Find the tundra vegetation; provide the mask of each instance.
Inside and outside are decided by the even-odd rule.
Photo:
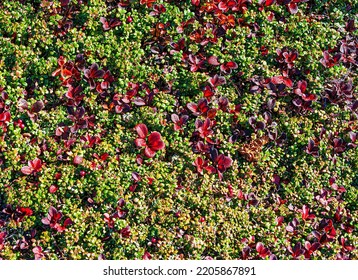
[[[0,5],[0,258],[5,259],[348,259],[357,259],[358,227],[358,116],[357,71],[358,61],[357,0],[30,0],[3,0]]]

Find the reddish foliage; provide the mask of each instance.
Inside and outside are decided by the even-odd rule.
[[[43,164],[41,160],[41,159],[36,158],[33,160],[28,161],[28,166],[25,166],[21,168],[21,172],[26,175],[35,174],[40,171],[41,171]]]
[[[135,143],[137,147],[145,147],[144,154],[149,158],[150,158],[154,157],[157,151],[164,149],[165,145],[161,138],[161,137],[160,133],[155,131],[150,133],[150,134],[147,138],[148,132],[147,125],[143,124],[137,124],[135,128],[137,132],[139,137],[135,139]]]
[[[54,229],[58,232],[62,232],[65,231],[68,226],[72,224],[72,220],[69,218],[65,219],[62,226],[59,222],[62,218],[63,217],[62,213],[52,206],[50,206],[47,217],[46,217],[41,220],[43,224],[47,225]]]
[[[108,20],[104,17],[102,17],[100,18],[100,22],[101,22],[103,26],[103,30],[106,31],[107,31],[113,28],[122,24],[120,20],[116,19],[112,19]]]

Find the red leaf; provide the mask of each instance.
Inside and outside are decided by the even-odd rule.
[[[312,94],[307,94],[303,93],[302,96],[301,96],[304,101],[312,101],[316,100],[316,95]]]
[[[73,221],[69,218],[65,219],[65,220],[63,224],[64,227],[66,227],[73,224]]]
[[[72,76],[72,72],[70,70],[66,69],[62,69],[61,72],[62,79],[63,77],[65,80],[71,77]]]
[[[288,3],[288,8],[291,14],[296,14],[298,11],[298,7],[296,3],[290,3],[289,5]]]
[[[273,180],[272,178],[273,183],[277,185],[278,186],[280,186],[280,182],[281,180],[280,176],[279,176],[276,174],[273,175]]]
[[[208,63],[212,65],[216,66],[220,65],[216,56],[210,56],[207,60]]]
[[[302,213],[302,219],[305,220],[314,219],[315,217],[315,215],[311,214],[309,214],[310,210],[308,206],[304,205],[303,206],[301,211]]]
[[[213,174],[217,172],[216,168],[212,166],[208,166],[203,168],[211,174]]]
[[[268,21],[271,22],[272,22],[273,19],[275,15],[273,12],[270,12],[268,16],[267,17]]]
[[[256,246],[256,249],[259,254],[260,257],[264,258],[269,255],[270,255],[270,251],[266,248],[264,246],[261,242],[258,242]]]
[[[105,25],[108,26],[108,22],[106,18],[104,17],[100,17],[100,22],[103,24],[103,28],[105,28]]]
[[[131,233],[131,229],[130,226],[126,226],[126,227],[120,230],[119,232],[122,238],[127,238],[129,237]]]
[[[109,156],[109,154],[107,153],[103,153],[100,157],[100,158],[102,161],[106,161]]]
[[[49,217],[51,217],[51,218],[57,213],[57,209],[52,206],[50,206],[48,213]]]
[[[197,170],[198,173],[202,174],[203,169],[202,169],[205,164],[204,160],[200,157],[198,157],[195,161],[193,165],[196,166]]]
[[[280,216],[276,218],[276,220],[277,226],[281,226],[284,220],[284,217]]]
[[[235,62],[231,61],[226,63],[226,67],[227,67],[231,69],[237,69],[238,67],[238,66]]]
[[[203,89],[204,97],[207,98],[209,100],[210,97],[214,96],[214,92],[212,90],[210,86],[205,86],[204,91]]]
[[[152,259],[152,257],[149,252],[145,251],[145,252],[142,257],[143,260],[148,260]],[[192,0],[192,2],[194,1],[198,1],[196,0]]]
[[[203,114],[207,112],[209,110],[208,103],[207,99],[203,98],[201,98],[198,102],[198,111],[199,111]]]
[[[83,160],[83,157],[79,156],[75,156],[73,160],[74,165],[78,165],[82,164]]]
[[[222,85],[226,83],[226,81],[225,77],[221,76],[220,76],[216,74],[216,75],[212,76],[214,77],[209,78],[209,82],[212,87],[215,88],[218,86]]]
[[[51,193],[55,193],[58,189],[58,187],[54,185],[51,185],[49,188],[49,192]]]
[[[3,122],[9,122],[11,117],[11,116],[9,112],[3,112],[5,113],[1,113],[0,116],[0,121]]]
[[[29,162],[29,166],[35,170],[33,171],[39,172],[42,167],[42,161],[40,159],[36,158],[34,160],[30,161]]]
[[[148,130],[145,124],[139,124],[135,126],[135,128],[140,138],[144,138],[142,139],[146,138],[147,134],[148,134]]]
[[[60,69],[56,69],[53,73],[52,71],[52,76],[54,77],[59,75],[61,73],[61,69],[59,68]]]
[[[187,104],[187,108],[195,115],[196,115],[200,114],[198,112],[198,108],[197,104],[196,104],[192,102]]]
[[[34,247],[32,251],[33,251],[35,258],[35,260],[41,260],[44,256],[42,249],[43,248],[39,246],[35,246],[37,247]]]
[[[62,56],[60,56],[57,61],[60,67],[61,65],[61,67],[66,63],[66,59]]]
[[[30,208],[22,207],[18,207],[20,208],[16,209],[24,215],[26,216],[30,216],[34,213],[33,212]]]
[[[102,70],[98,70],[99,67],[97,63],[93,63],[90,68],[84,70],[84,74],[87,79],[90,79],[90,83],[91,81],[91,79],[98,78],[102,78],[103,77],[105,72]]]
[[[172,114],[171,116],[171,120],[175,123],[179,123],[180,120],[178,115],[176,114]]]
[[[164,142],[161,140],[161,136],[159,132],[153,132],[149,135],[148,140],[148,145],[152,150],[157,151],[163,149],[165,146]]]
[[[211,122],[209,118],[206,118],[204,122],[203,121],[202,130],[204,130],[205,131],[209,129],[211,125]]]
[[[32,112],[37,113],[43,109],[44,107],[44,103],[42,101],[38,101],[34,103],[31,109]]]
[[[271,82],[277,85],[278,84],[282,84],[283,82],[283,76],[275,76],[271,78]]]
[[[26,175],[27,175],[31,174],[34,170],[30,167],[29,166],[25,166],[21,168],[21,172]]]
[[[259,252],[261,252],[264,248],[263,244],[260,242],[259,241],[256,245],[256,250]]]
[[[146,147],[144,153],[148,158],[151,158],[155,156],[156,151],[153,150],[148,147]]]
[[[141,138],[137,138],[136,140],[135,138],[135,145],[138,147],[144,147],[146,146],[146,142],[145,140]]]
[[[144,99],[140,97],[138,97],[134,99],[133,102],[134,104],[138,106],[142,106],[146,105],[146,103]]]
[[[332,187],[332,184],[334,184],[336,180],[336,178],[332,177],[329,179],[329,183]]]
[[[103,26],[104,31],[110,30],[110,29],[115,27],[121,25],[121,21],[118,19],[110,19],[108,22],[106,18],[102,17],[101,16],[100,20]]]
[[[303,81],[299,81],[298,83],[298,87],[301,91],[302,93],[306,91],[307,87],[307,83],[304,79]]]
[[[135,182],[137,182],[141,181],[141,176],[136,172],[132,172],[132,177]]]
[[[137,164],[141,165],[142,163],[143,165],[143,160],[142,156],[138,154],[136,157],[136,160]]]
[[[190,70],[192,72],[196,72],[198,69],[199,68],[195,65],[191,65]]]
[[[207,116],[209,119],[213,119],[216,115],[217,111],[215,108],[212,108],[207,111]]]
[[[218,159],[216,159],[219,171],[223,172],[228,168],[230,167],[232,163],[232,159],[229,157],[225,156],[222,154],[221,154],[216,158]]]
[[[50,225],[50,220],[46,217],[41,220],[43,224],[48,225]]]
[[[130,191],[133,192],[135,191],[138,185],[139,184],[134,183],[136,184],[131,185],[129,188]]]
[[[153,3],[154,2],[157,0],[140,0],[140,4],[142,5],[146,4],[147,7],[150,8],[152,7]]]
[[[53,218],[56,222],[60,220],[62,217],[63,216],[61,212],[56,213],[53,217]]]
[[[61,6],[67,6],[69,4],[70,0],[61,0]]]
[[[283,79],[283,83],[288,87],[292,88],[293,87],[293,83],[291,79],[284,77]]]

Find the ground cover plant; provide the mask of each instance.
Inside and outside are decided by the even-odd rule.
[[[357,0],[187,0],[183,1],[169,0],[4,0],[0,5],[0,258],[5,259],[323,259],[357,259],[358,226],[358,130],[357,69],[358,61]]]

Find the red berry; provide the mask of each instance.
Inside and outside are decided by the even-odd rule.
[[[86,172],[82,170],[80,172],[80,176],[83,177],[86,175]]]
[[[55,179],[58,180],[62,177],[62,174],[59,172],[55,174]]]
[[[22,129],[26,128],[24,127],[26,126],[22,123],[18,126]]]
[[[131,23],[133,21],[132,17],[128,16],[130,17],[127,17],[127,23]]]

